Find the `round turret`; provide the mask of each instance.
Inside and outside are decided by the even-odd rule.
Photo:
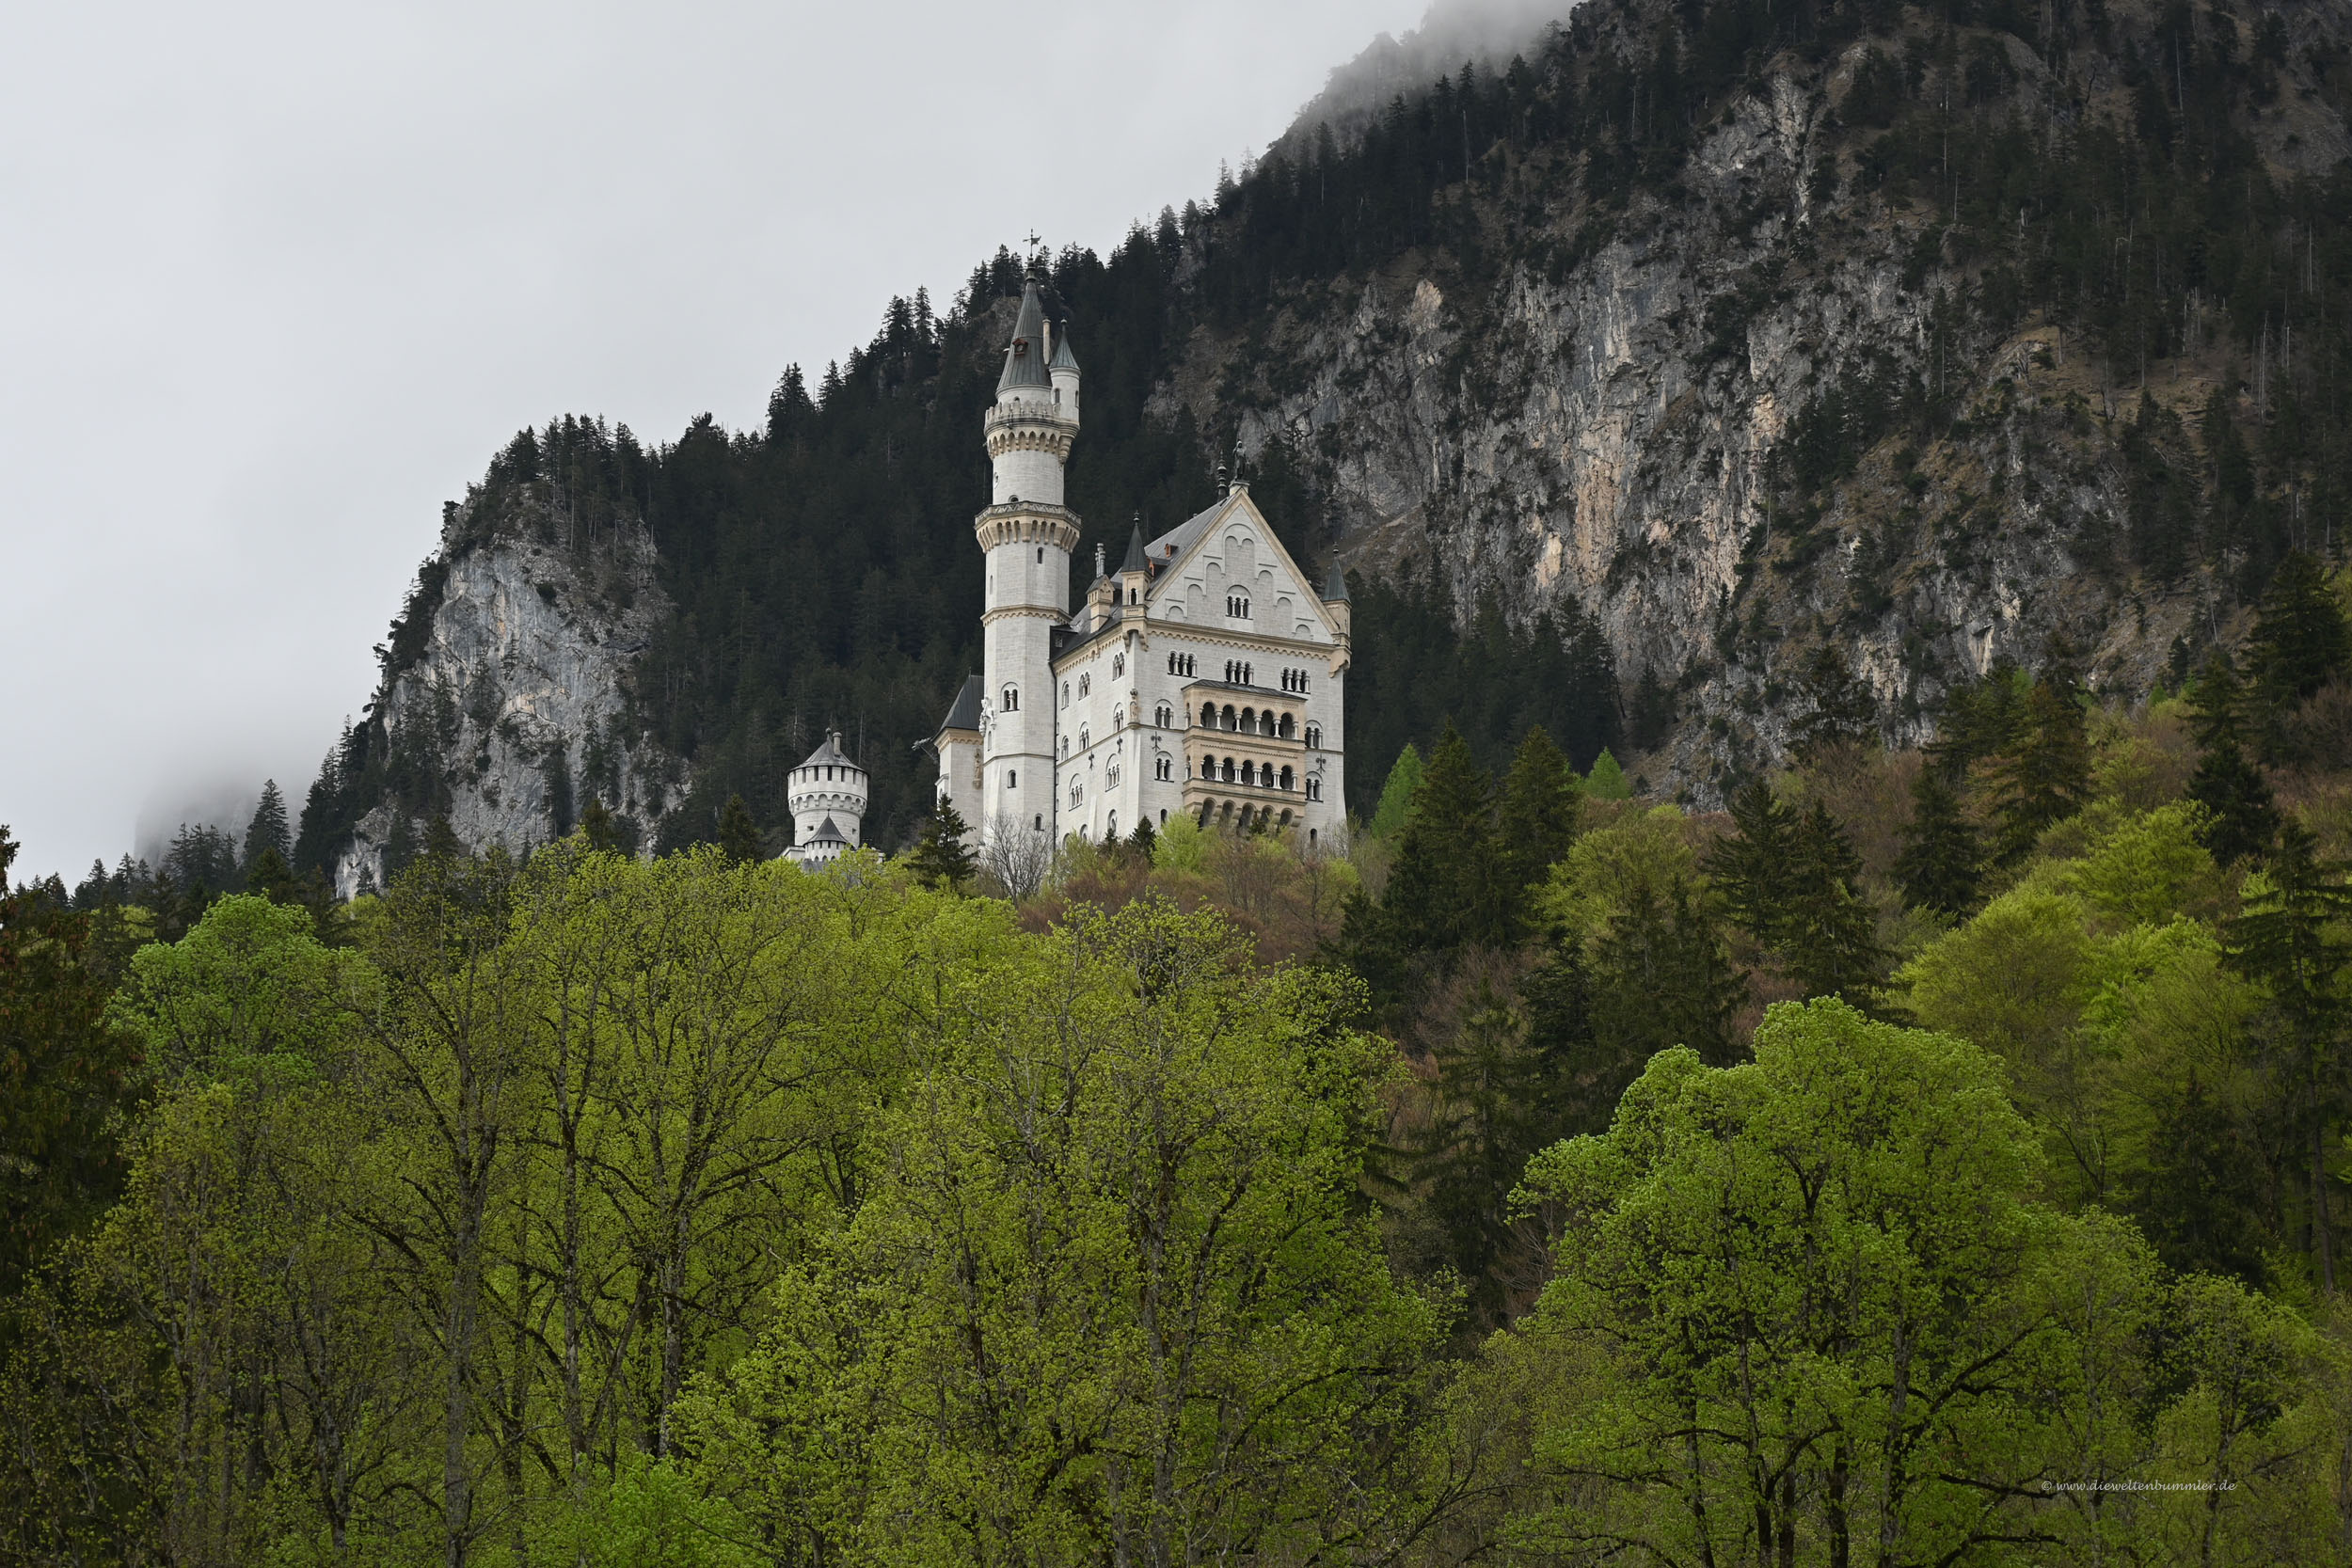
[[[795,827],[795,846],[789,853],[803,864],[822,864],[859,846],[862,819],[870,797],[868,773],[841,751],[839,731],[828,731],[823,743],[789,775],[787,800]]]

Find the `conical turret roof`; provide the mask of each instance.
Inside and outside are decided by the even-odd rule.
[[[1141,572],[1147,570],[1146,554],[1143,537],[1138,524],[1132,531],[1130,544],[1120,569],[1121,573]]]
[[[839,731],[829,729],[822,743],[802,764],[802,768],[836,764],[857,766],[839,747]]]
[[[1071,349],[1069,329],[1065,321],[1063,328],[1057,336],[1055,350],[1049,364],[1049,370],[1057,371],[1063,370],[1077,371],[1079,367]]]
[[[840,832],[833,817],[827,816],[808,842],[811,846],[822,844],[838,844],[846,847],[848,842]]]
[[[1346,602],[1349,596],[1343,575],[1338,562],[1334,561],[1328,569],[1326,585],[1322,597],[1327,602]]]
[[[1036,277],[1032,275],[1025,283],[1024,293],[997,388],[1000,394],[1009,389],[1024,387],[1050,388],[1051,382],[1044,348],[1044,324]]]

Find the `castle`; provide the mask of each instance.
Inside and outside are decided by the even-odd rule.
[[[1115,573],[1097,546],[1094,580],[1073,613],[1067,596],[1081,519],[1064,504],[1065,467],[1080,428],[1080,372],[1068,334],[1053,334],[1033,277],[1027,281],[982,435],[993,471],[992,502],[977,514],[974,531],[985,557],[982,673],[968,678],[935,735],[939,795],[976,831],[981,851],[1054,845],[1073,832],[1103,841],[1184,812],[1205,825],[1295,829],[1309,844],[1331,842],[1344,822],[1343,693],[1350,655],[1350,609],[1337,570],[1318,594],[1237,481],[1213,505],[1147,542],[1137,527]],[[832,737],[794,773],[795,858],[821,864],[856,844],[866,783]]]

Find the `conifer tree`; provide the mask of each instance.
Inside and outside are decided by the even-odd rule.
[[[301,904],[306,902],[304,884],[294,877],[277,848],[266,847],[253,862],[246,880],[246,891],[280,904]]]
[[[1630,799],[1633,792],[1620,766],[1607,748],[1603,748],[1597,755],[1584,780],[1584,793],[1595,800],[1618,800]]]
[[[1158,834],[1147,815],[1139,818],[1128,840],[1129,846],[1140,864],[1147,869],[1151,866],[1156,847]]]
[[[1840,995],[1856,1007],[1866,1007],[1883,976],[1887,956],[1876,940],[1876,913],[1858,892],[1859,863],[1840,824],[1818,800],[1799,818],[1792,847],[1791,896],[1777,924],[1786,970],[1808,996]]]
[[[2281,829],[2279,848],[2265,865],[2268,886],[2249,895],[2229,932],[2228,957],[2233,967],[2266,986],[2293,1055],[2276,1099],[2277,1112],[2288,1120],[2308,1161],[2307,1224],[2314,1275],[2325,1290],[2334,1290],[2335,1278],[2328,1154],[2341,1136],[2347,1101],[2344,1027],[2347,1011],[2341,982],[2352,951],[2338,931],[2352,911],[2352,888],[2346,888],[2344,865],[2320,859],[2315,835],[2292,821]]]
[[[1424,771],[1422,758],[1416,747],[1408,741],[1397,757],[1383,786],[1369,830],[1373,836],[1393,842],[1403,831],[1411,812]]]
[[[1915,779],[1911,788],[1914,810],[1893,872],[1908,906],[1933,910],[1955,916],[1964,913],[1974,903],[1982,874],[1982,848],[1976,830],[1964,815],[1959,796],[1940,767],[1931,758]]]
[[[620,832],[612,814],[604,805],[601,799],[592,796],[580,817],[580,830],[589,849],[594,852],[621,852],[623,846]]]
[[[248,876],[265,851],[274,851],[281,863],[288,861],[294,851],[288,816],[279,787],[272,779],[266,780],[247,831],[244,846],[244,863]]]
[[[1775,945],[1781,915],[1791,895],[1791,878],[1798,828],[1796,813],[1758,779],[1736,791],[1726,805],[1734,832],[1710,847],[1705,867],[1733,921],[1767,946]]]
[[[2090,798],[2090,752],[2084,714],[2074,684],[2062,671],[2051,671],[2026,695],[2018,739],[1998,764],[1995,807],[2001,825],[2001,854],[2012,861],[2026,854],[2044,829],[2077,813]]]
[[[1503,945],[1510,941],[1512,906],[1496,856],[1491,781],[1477,765],[1464,738],[1449,721],[1433,753],[1406,820],[1382,902],[1394,940],[1407,952],[1449,953],[1465,944]]]
[[[1743,994],[1741,984],[1724,948],[1721,933],[1705,897],[1678,879],[1662,893],[1645,883],[1636,886],[1618,915],[1589,940],[1587,949],[1594,1034],[1641,1061],[1674,1045],[1686,1045],[1712,1064],[1727,1064],[1733,1053],[1730,1023]]]
[[[2246,694],[2231,655],[2224,648],[2209,660],[2193,695],[2193,730],[2200,747],[2199,764],[2186,790],[2189,798],[2204,807],[2207,815],[2201,834],[2204,845],[2221,865],[2265,852],[2279,830],[2280,818],[2267,779],[2247,754]]]
[[[1876,728],[1876,705],[1867,688],[1854,676],[1844,656],[1833,645],[1824,642],[1809,659],[1802,688],[1810,708],[1794,725],[1798,750],[1805,753],[1817,752],[1829,746],[1867,739]]]
[[[717,844],[731,863],[739,864],[755,863],[765,858],[764,846],[759,832],[741,796],[737,794],[729,796],[719,816]]]
[[[1525,890],[1542,881],[1551,866],[1565,856],[1575,838],[1579,804],[1577,782],[1566,758],[1539,725],[1530,729],[1520,744],[1503,784],[1498,815],[1498,849],[1501,865],[1516,901],[1523,899]]]
[[[2320,564],[2310,554],[2291,551],[2280,562],[2264,604],[2249,644],[2249,667],[2264,707],[2274,717],[2282,716],[2344,670],[2352,656],[2352,631]]]
[[[943,798],[925,826],[921,838],[907,859],[908,869],[923,883],[953,890],[963,886],[976,874],[977,864],[973,850],[964,843],[969,828],[950,801]]]

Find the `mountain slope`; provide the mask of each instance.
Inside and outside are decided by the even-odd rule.
[[[1088,427],[1071,468],[1071,499],[1099,542],[1200,505],[1237,436],[1258,497],[1303,560],[1346,563],[1362,589],[1349,732],[1371,790],[1398,745],[1455,713],[1489,761],[1530,721],[1553,727],[1581,762],[1605,743],[1637,748],[1652,784],[1706,799],[1784,754],[1793,721],[1825,705],[1892,737],[1918,737],[1948,691],[2003,658],[2038,662],[2058,640],[2102,690],[2138,694],[2221,632],[2289,546],[2333,548],[2352,450],[2341,401],[2352,291],[2352,26],[2328,7],[1963,2],[1932,12],[1870,0],[1782,6],[1589,0],[1529,58],[1441,79],[1346,137],[1302,126],[1207,206],[1165,213],[1106,257],[1065,251],[1050,274],[1087,375]],[[976,656],[978,559],[967,525],[985,482],[977,427],[1020,263],[1001,250],[941,317],[918,294],[811,392],[787,373],[762,432],[732,436],[704,420],[658,450],[574,420],[510,449],[466,507],[577,510],[580,495],[653,541],[651,578],[670,603],[638,651],[600,639],[601,734],[661,787],[613,800],[648,845],[703,836],[727,793],[781,824],[780,775],[830,722],[858,739],[877,786],[872,839],[901,841],[926,803],[919,743]],[[305,852],[339,854],[368,812],[378,843],[437,810],[487,826],[482,791],[518,800],[549,776],[546,740],[474,767],[423,720],[414,666],[449,605],[423,593],[386,651],[386,684],[306,813]]]

